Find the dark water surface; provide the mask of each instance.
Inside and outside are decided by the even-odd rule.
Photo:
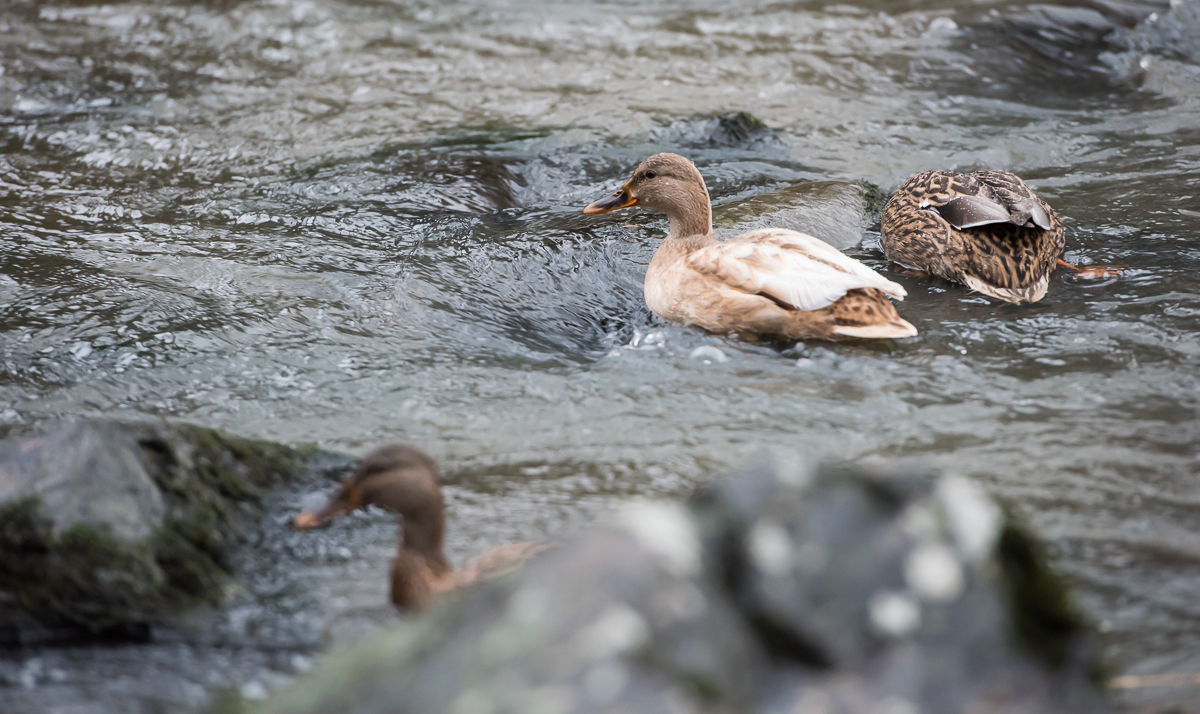
[[[1104,632],[1118,674],[1200,671],[1200,2],[1066,1],[1060,5],[954,0],[724,3],[278,0],[91,4],[8,0],[0,18],[0,437],[27,434],[82,414],[168,416],[251,435],[360,452],[387,439],[417,443],[443,463],[450,491],[453,558],[517,537],[552,541],[626,499],[676,497],[765,445],[836,459],[910,459],[978,477],[1044,531]],[[1128,264],[1119,281],[1083,283],[1057,276],[1045,301],[1030,307],[996,306],[953,285],[894,275],[910,292],[899,312],[922,332],[898,343],[751,345],[660,322],[645,309],[639,284],[666,222],[649,212],[585,218],[580,207],[619,184],[642,156],[671,149],[695,158],[732,230],[749,224],[733,204],[808,180],[870,181],[889,191],[919,169],[994,167],[1019,171],[1066,220],[1069,262]],[[387,617],[385,571],[395,532],[390,516],[366,513],[320,534],[291,534],[286,519],[301,493],[278,494],[258,555],[246,555],[244,586],[225,611],[198,615],[195,632],[156,633],[154,645],[28,649],[0,654],[0,696],[5,712],[192,711],[223,688],[258,697],[305,668],[319,645],[359,638]],[[1134,711],[1200,701],[1200,686],[1125,691]],[[826,220],[851,235],[846,252],[883,271],[877,228]],[[711,119],[728,111],[749,111],[770,129]]]

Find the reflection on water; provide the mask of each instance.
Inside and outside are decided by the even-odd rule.
[[[833,459],[909,458],[978,476],[1046,531],[1105,631],[1120,672],[1196,671],[1200,618],[1200,504],[1194,490],[1200,463],[1200,200],[1200,4],[1195,0],[1045,4],[946,2],[765,3],[511,3],[495,0],[408,4],[341,0],[82,3],[15,1],[0,12],[0,435],[27,434],[79,414],[164,415],[244,433],[357,451],[390,438],[415,442],[444,462],[452,506],[452,555],[459,560],[499,541],[558,538],[623,498],[675,497],[763,445],[783,445]],[[750,227],[765,212],[814,231],[846,231],[844,195],[794,208],[799,181],[868,181],[890,190],[922,168],[996,166],[1020,172],[1068,224],[1068,261],[1130,265],[1123,279],[1106,285],[1056,278],[1047,300],[1029,307],[995,306],[954,286],[893,275],[910,293],[900,311],[922,334],[892,345],[750,345],[659,322],[642,304],[641,277],[666,223],[654,213],[585,218],[579,208],[618,185],[642,156],[663,149],[695,158],[715,198],[720,228]],[[305,667],[314,646],[356,638],[387,616],[385,574],[395,526],[386,514],[369,514],[317,535],[285,530],[297,493],[279,495],[259,556],[247,554],[245,589],[224,612],[200,616],[195,633],[161,633],[155,646],[13,651],[0,657],[0,687],[27,712],[84,702],[116,712],[193,709],[222,687],[258,695]],[[1194,702],[1197,691],[1178,689],[1127,693],[1128,702]],[[850,255],[887,271],[871,225]],[[714,117],[745,110],[767,124]]]

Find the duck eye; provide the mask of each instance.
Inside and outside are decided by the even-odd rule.
[[[652,171],[646,171],[644,175],[645,179],[652,179],[656,177],[656,172]]]

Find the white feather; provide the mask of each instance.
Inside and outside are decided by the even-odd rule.
[[[906,293],[901,286],[879,275],[863,264],[843,254],[832,246],[809,235],[785,229],[769,228],[749,232],[725,242],[703,248],[688,256],[688,263],[697,270],[712,275],[733,287],[749,292],[764,293],[799,310],[817,310],[831,305],[852,289],[875,288],[901,301]]]
[[[906,321],[900,320],[889,324],[865,326],[848,326],[838,325],[833,328],[834,333],[852,337],[869,338],[900,338],[918,335],[917,328]]]

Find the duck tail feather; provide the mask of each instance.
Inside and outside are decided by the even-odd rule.
[[[1042,299],[1048,290],[1049,276],[1045,276],[1032,285],[1022,288],[1002,288],[988,284],[974,276],[966,275],[963,279],[964,283],[971,289],[994,299],[1014,304],[1034,303]]]
[[[918,333],[917,329],[910,323],[902,319],[897,319],[884,324],[861,326],[838,325],[833,328],[833,333],[847,337],[891,339],[914,336]]]

